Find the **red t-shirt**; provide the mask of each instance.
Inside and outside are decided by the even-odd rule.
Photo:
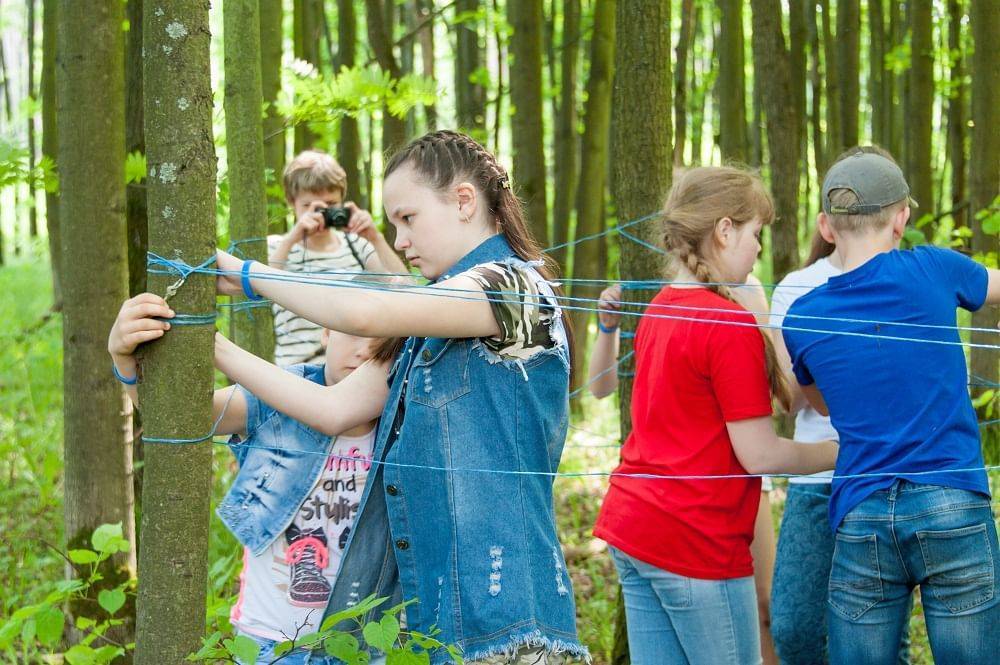
[[[705,288],[682,289],[666,287],[656,296],[640,322],[635,339],[636,371],[631,403],[632,431],[622,449],[622,461],[615,473],[670,475],[725,475],[746,473],[734,453],[725,422],[772,415],[771,400],[762,335],[752,316],[743,308]],[[638,478],[614,475],[593,532],[596,536],[635,558],[682,576],[706,579],[728,579],[753,575],[753,564],[750,549],[760,494],[759,478],[687,480]]]

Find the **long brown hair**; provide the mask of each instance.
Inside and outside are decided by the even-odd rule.
[[[538,271],[544,279],[551,281],[556,277],[556,263],[544,253],[527,226],[521,200],[515,195],[512,181],[506,170],[488,150],[469,136],[450,130],[438,130],[416,139],[400,150],[388,162],[384,171],[385,178],[403,166],[410,166],[436,191],[444,193],[458,182],[465,180],[474,185],[487,203],[489,216],[497,231],[503,235],[517,256],[526,261],[538,262]],[[571,351],[574,340],[569,317],[562,316]],[[552,285],[558,299],[564,294],[558,286]]]
[[[676,180],[663,209],[663,241],[669,257],[667,272],[668,279],[675,278],[681,265],[709,289],[728,300],[736,302],[728,286],[722,283],[714,268],[702,253],[706,238],[710,238],[719,219],[728,218],[738,227],[758,218],[766,225],[773,222],[775,215],[773,200],[760,178],[753,173],[739,167],[697,167],[686,171]],[[761,334],[764,342],[767,373],[773,395],[787,411],[790,404],[790,392],[778,362],[770,336],[761,328]]]

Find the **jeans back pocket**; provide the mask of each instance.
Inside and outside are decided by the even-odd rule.
[[[877,538],[875,534],[858,536],[836,533],[835,543],[828,589],[829,593],[828,601],[832,608],[847,619],[855,621],[884,598],[878,555]]]
[[[974,608],[993,599],[995,578],[993,547],[987,523],[979,524],[956,529],[937,531],[916,531],[926,570],[927,577],[924,584],[941,603],[953,614]]]

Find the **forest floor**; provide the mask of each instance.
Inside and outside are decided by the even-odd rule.
[[[62,548],[62,359],[61,316],[50,315],[51,299],[48,268],[44,263],[21,262],[0,269],[0,422],[0,602],[0,627],[18,608],[41,599],[64,575],[64,559],[58,551]],[[557,519],[576,596],[580,636],[591,650],[598,665],[609,663],[613,640],[617,587],[614,569],[603,543],[590,534],[607,483],[604,476],[559,477],[555,484]],[[617,406],[613,398],[599,403],[588,396],[572,422],[561,469],[568,472],[613,470],[617,457]],[[239,547],[213,514],[210,549],[210,582],[207,624],[214,624],[228,615],[229,604],[234,600],[240,560]],[[911,662],[915,665],[931,662],[920,603],[916,601],[911,622]],[[232,478],[234,463],[224,445],[216,446],[214,492],[216,503]],[[782,481],[771,495],[775,524],[779,524],[785,494]],[[15,656],[18,662],[52,662],[0,651],[0,662]]]

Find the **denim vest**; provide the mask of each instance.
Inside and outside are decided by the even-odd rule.
[[[551,473],[557,471],[568,424],[569,355],[561,316],[555,316],[552,333],[558,344],[523,361],[501,359],[478,339],[409,338],[390,375],[390,390],[376,439],[373,465],[327,611],[331,614],[372,594],[392,597],[399,588],[404,598],[418,600],[407,608],[407,628],[427,634],[438,628],[437,640],[460,647],[467,662],[512,652],[529,645],[587,658],[588,654],[576,635],[574,602],[570,579],[556,534],[551,475],[524,475],[525,471]],[[503,236],[496,235],[482,243],[449,270],[442,280],[482,263],[500,261],[535,270],[516,256]],[[433,663],[451,662],[445,654],[437,653]],[[337,628],[349,631],[351,624],[345,622]]]
[[[283,534],[322,473],[334,440],[266,405],[241,386],[237,386],[247,400],[247,439],[240,441],[234,437],[229,444],[240,466],[235,480],[216,510],[221,520],[238,541],[255,555],[259,555],[279,536]],[[324,365],[294,365],[286,369],[292,373],[325,386]]]

